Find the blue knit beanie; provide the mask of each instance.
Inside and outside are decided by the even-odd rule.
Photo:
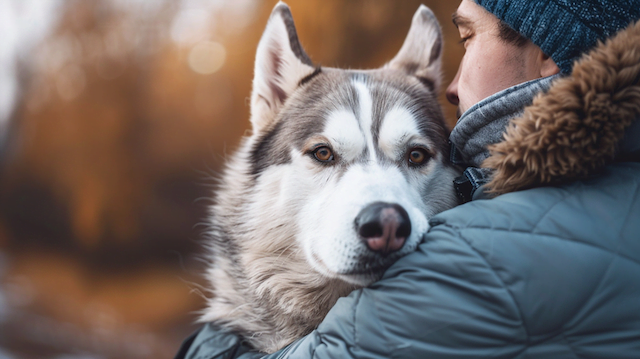
[[[543,52],[554,60],[563,73],[571,73],[573,62],[586,52],[596,45],[597,41],[606,39],[640,18],[640,0],[475,0],[475,1],[515,30],[541,48]]]

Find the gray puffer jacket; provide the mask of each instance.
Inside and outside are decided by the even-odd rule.
[[[509,104],[500,100],[509,94],[522,96],[545,80],[533,82],[488,98],[466,113],[451,136],[462,157],[471,165],[491,167],[493,174],[489,183],[475,192],[474,200],[433,217],[431,229],[416,252],[401,259],[388,270],[380,281],[340,299],[316,331],[268,358],[640,358],[640,121],[634,121],[640,112],[640,26],[633,26],[575,66],[572,76],[555,80],[510,126],[504,141],[485,152],[486,143],[477,151],[465,147],[477,141],[481,130],[465,131],[474,126],[490,126],[498,111],[505,112]],[[237,337],[208,325],[188,339],[178,357],[191,359],[264,357],[244,346]]]

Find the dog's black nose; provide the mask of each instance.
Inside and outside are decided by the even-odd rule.
[[[386,255],[400,249],[404,244],[411,232],[411,223],[408,214],[404,208],[398,204],[379,202],[375,202],[362,209],[355,220],[355,227],[361,239],[367,246],[371,250]]]

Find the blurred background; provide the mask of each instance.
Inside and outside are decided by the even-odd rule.
[[[172,358],[182,340],[198,326],[193,324],[203,303],[201,247],[207,203],[215,188],[213,179],[221,167],[225,154],[232,152],[249,126],[247,98],[250,94],[255,48],[276,0],[0,0],[0,358]],[[447,0],[289,0],[303,45],[314,62],[325,66],[351,68],[377,68],[392,58],[400,48],[419,3],[429,5],[441,20],[445,34],[444,83],[451,81],[463,52],[450,17],[459,2]],[[450,125],[455,123],[455,109],[441,97]]]

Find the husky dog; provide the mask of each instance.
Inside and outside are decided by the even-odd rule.
[[[274,8],[258,47],[251,100],[252,135],[244,139],[238,151],[227,164],[211,215],[211,266],[207,273],[212,286],[212,296],[201,320],[215,323],[241,334],[259,351],[273,352],[315,329],[339,297],[373,282],[397,259],[413,251],[427,230],[429,217],[458,204],[451,181],[460,173],[448,163],[448,132],[436,95],[440,80],[442,34],[434,14],[422,5],[415,15],[407,39],[396,57],[381,69],[360,71],[315,67],[299,43],[291,13],[287,5],[280,3]]]

